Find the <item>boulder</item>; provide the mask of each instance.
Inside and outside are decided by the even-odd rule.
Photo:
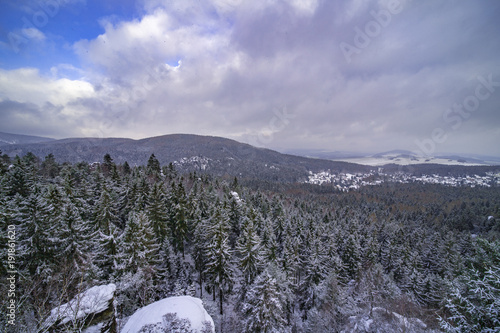
[[[73,330],[81,331],[88,327],[92,326],[99,325],[101,333],[117,333],[117,328],[115,314],[114,298],[116,289],[114,284],[95,286],[77,295],[69,302],[61,305],[51,310],[49,317],[45,320],[40,331],[53,333],[60,332],[65,332]]]

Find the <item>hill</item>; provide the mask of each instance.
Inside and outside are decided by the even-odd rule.
[[[49,142],[54,140],[55,139],[45,137],[33,136],[14,134],[2,132],[0,132],[0,147],[3,146],[15,144],[27,144],[43,142]]]
[[[123,138],[74,138],[35,143],[17,144],[2,147],[3,152],[12,157],[17,155],[22,156],[30,152],[41,158],[53,153],[58,162],[68,162],[72,163],[85,162],[89,163],[102,161],[104,155],[109,153],[116,164],[120,164],[126,161],[132,166],[146,164],[150,155],[154,153],[161,165],[172,163],[179,169],[185,171],[209,172],[220,176],[224,175],[280,181],[298,181],[306,179],[309,171],[316,172],[324,170],[329,170],[339,172],[366,172],[372,167],[345,162],[314,159],[279,153],[275,151],[256,147],[228,139],[219,137],[179,134],[173,134],[136,140]]]
[[[383,166],[388,164],[407,165],[433,164],[461,166],[500,165],[500,157],[479,155],[477,154],[436,154],[433,156],[427,156],[406,150],[392,150],[375,154],[347,152],[312,150],[293,150],[288,152],[296,155],[340,161],[373,166]]]

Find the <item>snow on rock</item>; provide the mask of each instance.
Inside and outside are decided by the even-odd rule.
[[[101,322],[106,321],[109,327],[115,326],[114,307],[113,301],[115,295],[116,287],[113,283],[107,285],[95,286],[77,295],[69,302],[61,305],[51,310],[51,314],[44,322],[43,327],[52,330],[63,329],[68,326],[74,327],[75,325],[82,328]],[[108,331],[112,332],[115,330],[111,329]]]
[[[205,333],[207,324],[209,328],[208,332],[215,332],[214,322],[203,306],[201,299],[189,296],[178,296],[166,298],[148,305],[136,311],[127,322],[120,333],[139,333],[144,326],[156,327],[158,332],[166,331],[167,325],[164,318],[169,314],[175,314],[180,319],[187,319],[191,326],[192,333]]]

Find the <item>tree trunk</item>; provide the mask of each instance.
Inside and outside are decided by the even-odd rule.
[[[222,288],[219,288],[219,299],[220,311],[220,315],[223,316],[223,293]]]
[[[202,282],[203,284],[202,276],[202,272],[200,271],[199,277],[200,293],[200,299],[202,299],[203,295],[203,287]]]

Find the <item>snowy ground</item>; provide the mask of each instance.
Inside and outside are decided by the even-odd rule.
[[[390,156],[374,157],[370,156],[368,157],[334,159],[337,161],[342,161],[346,162],[359,164],[373,166],[381,166],[393,163],[399,165],[427,164],[459,165],[466,166],[478,166],[486,164],[468,162],[445,158],[435,157],[418,157],[412,156],[408,157],[394,156]]]

